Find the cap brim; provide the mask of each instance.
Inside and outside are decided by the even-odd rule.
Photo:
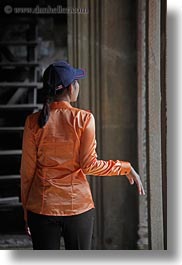
[[[75,76],[74,74],[75,79],[81,79],[86,77],[86,73],[85,69],[75,69]]]

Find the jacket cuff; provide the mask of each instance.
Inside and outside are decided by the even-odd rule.
[[[128,175],[131,171],[131,164],[129,162],[121,161],[121,168],[120,175]]]

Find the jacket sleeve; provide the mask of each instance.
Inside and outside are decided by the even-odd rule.
[[[30,126],[29,117],[27,117],[25,124],[23,137],[22,150],[21,166],[20,170],[21,180],[21,199],[24,210],[24,217],[25,221],[27,221],[27,217],[26,204],[33,179],[35,173],[36,163],[36,147],[35,143],[34,136],[30,128]]]
[[[94,116],[90,113],[89,112],[89,116],[82,134],[80,146],[80,161],[81,167],[84,173],[88,175],[103,176],[109,176],[124,175],[128,174],[131,170],[131,164],[128,162],[123,161],[119,160],[114,161],[112,160],[105,161],[103,160],[97,160],[96,146],[95,131],[95,121]]]

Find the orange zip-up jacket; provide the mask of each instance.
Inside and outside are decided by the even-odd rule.
[[[24,130],[22,152],[21,168],[20,172],[21,176],[21,197],[24,210],[25,222],[27,219],[27,210],[40,214],[58,216],[68,216],[82,213],[94,207],[94,204],[89,184],[86,175],[107,176],[125,175],[129,173],[131,169],[130,163],[118,160],[115,161],[111,160],[107,161],[97,160],[95,133],[95,122],[93,114],[87,111],[72,107],[71,104],[65,101],[55,102],[50,104],[50,115],[47,124],[41,129],[38,125],[38,119],[40,112],[32,114],[27,117]]]

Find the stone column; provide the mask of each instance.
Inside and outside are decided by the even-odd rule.
[[[136,54],[136,1],[122,1],[117,0],[113,1],[102,1],[102,47],[101,51],[102,65],[102,86],[101,90],[102,100],[102,147],[104,159],[119,159],[129,161],[136,169],[137,165],[137,99]],[[108,177],[104,180],[103,191],[104,213],[104,221],[103,225],[104,235],[104,249],[136,249],[138,217],[138,200],[136,186],[131,187],[124,176],[122,177]]]
[[[147,170],[148,166],[147,155],[147,127],[146,123],[147,117],[147,105],[146,101],[147,91],[147,38],[146,30],[147,24],[147,2],[143,0],[138,0],[138,9],[137,7],[138,17],[137,30],[138,34],[137,39],[137,48],[138,54],[137,52],[138,84],[138,153],[139,171],[144,187],[146,194],[145,196],[139,199],[139,223],[138,232],[139,236],[138,245],[138,249],[145,250],[149,248],[149,242],[148,215],[148,211],[149,203],[148,205],[147,178]]]
[[[161,9],[164,5],[166,1],[160,1],[150,0],[152,1],[138,0],[138,12],[139,16],[138,23],[138,145],[140,172],[144,182],[147,193],[145,197],[140,199],[140,211],[139,234],[140,238],[138,242],[139,249],[145,249],[160,250],[164,249],[164,231],[163,210],[164,200],[163,195],[165,193],[163,185],[163,181],[166,177],[162,176],[162,153],[165,148],[162,138],[162,120],[165,115],[162,111],[162,107],[161,102],[162,98],[161,93],[163,83],[163,89],[165,89],[164,82],[161,77],[165,78],[161,64],[161,61],[165,61],[165,58],[162,58],[163,52],[161,53],[164,44],[162,44],[161,37],[162,32],[161,27],[162,19],[166,19],[164,15],[161,19]],[[165,138],[165,129],[163,129],[163,134]]]
[[[161,1],[152,0],[148,2],[148,71],[148,93],[147,97],[148,103],[148,151],[149,164],[148,171],[150,210],[150,236],[151,234],[150,243],[151,249],[156,250],[160,250],[164,249],[164,241],[163,218],[163,205],[162,182],[162,158],[161,135],[161,68],[161,10]]]

